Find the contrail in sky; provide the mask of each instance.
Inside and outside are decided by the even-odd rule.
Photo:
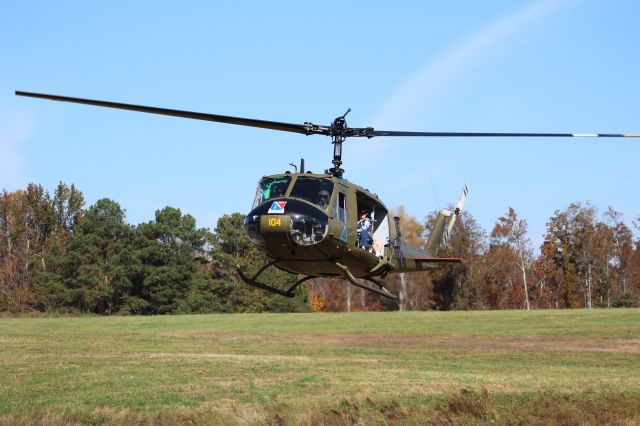
[[[405,126],[403,118],[410,117],[413,111],[419,110],[421,106],[430,100],[431,96],[441,86],[465,71],[469,71],[474,60],[478,60],[487,55],[487,50],[499,42],[520,31],[566,3],[561,0],[541,0],[530,4],[507,17],[494,22],[474,35],[460,46],[432,62],[428,63],[415,74],[401,84],[386,100],[375,116],[373,123],[375,128],[393,130],[399,126]]]

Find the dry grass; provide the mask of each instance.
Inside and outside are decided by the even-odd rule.
[[[429,424],[434,425],[490,425],[494,424],[511,425],[636,425],[640,424],[640,399],[637,395],[613,394],[598,395],[588,394],[568,395],[544,394],[522,399],[493,395],[486,389],[476,390],[461,389],[458,393],[447,395],[431,404],[420,405],[403,403],[396,400],[379,401],[368,398],[361,400],[346,398],[324,405],[309,405],[293,407],[285,403],[275,404],[269,407],[252,404],[240,404],[228,402],[170,409],[163,408],[152,412],[144,412],[128,409],[98,408],[91,410],[75,410],[71,409],[43,410],[0,418],[0,426],[27,425],[90,424],[129,425],[133,424],[150,425],[236,425],[241,426],[286,425],[290,424],[311,426],[322,425],[390,424],[401,425]]]

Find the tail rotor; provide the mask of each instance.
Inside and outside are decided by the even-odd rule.
[[[462,211],[462,209],[469,191],[466,183],[465,183],[462,194],[452,215],[448,225],[444,236],[444,240],[446,244],[448,244],[452,230],[457,218]]]

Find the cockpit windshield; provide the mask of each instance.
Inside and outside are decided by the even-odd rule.
[[[280,176],[282,177],[270,178],[263,178],[259,183],[255,200],[253,206],[254,207],[270,199],[284,196],[291,181],[291,176]]]
[[[323,209],[328,207],[333,188],[333,183],[330,179],[300,176],[297,179],[291,191],[290,196],[311,202]]]

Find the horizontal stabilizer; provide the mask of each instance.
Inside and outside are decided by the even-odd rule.
[[[417,262],[432,263],[458,263],[463,261],[463,259],[461,258],[440,258],[434,257],[436,258],[417,258],[413,259]]]

